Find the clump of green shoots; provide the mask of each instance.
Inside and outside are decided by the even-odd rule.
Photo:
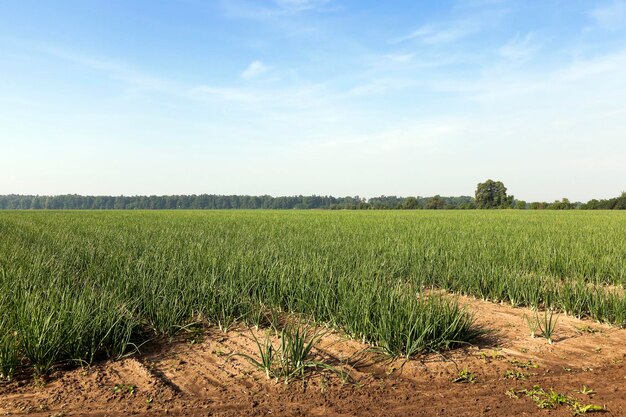
[[[16,333],[11,333],[6,335],[0,336],[0,381],[5,379],[9,381],[12,377],[19,362],[18,360],[17,353]]]
[[[10,380],[12,377],[19,363],[18,352],[19,341],[18,338],[18,332],[12,329],[11,323],[8,320],[7,316],[3,311],[3,315],[0,319],[0,380]],[[0,308],[2,307],[1,298],[0,300]]]
[[[275,349],[270,339],[269,333],[267,333],[265,339],[263,343],[259,342],[258,338],[253,333],[253,337],[257,346],[259,356],[258,360],[248,355],[244,354],[239,354],[249,360],[253,365],[262,370],[263,370],[268,380],[269,379],[274,376],[274,366],[275,356],[274,358]]]
[[[530,331],[532,339],[537,336],[537,331],[539,331],[541,336],[546,339],[549,344],[553,344],[553,338],[558,320],[559,316],[555,317],[553,309],[547,309],[541,317],[536,311],[534,317],[530,317],[525,314],[524,317]]]
[[[539,325],[538,327],[538,322],[535,317],[531,317],[525,314],[524,313],[524,318],[527,324],[530,331],[531,338],[535,338]]]
[[[549,309],[544,312],[544,314],[541,321],[537,317],[537,322],[542,335],[546,339],[549,344],[553,344],[553,338],[559,316],[554,317],[554,311],[551,309]]]
[[[263,371],[268,379],[274,378],[278,381],[282,379],[286,384],[295,379],[304,379],[307,373],[320,370],[329,370],[337,373],[344,377],[343,372],[320,360],[316,360],[313,350],[325,333],[315,330],[305,325],[295,325],[287,324],[279,334],[280,342],[276,348],[272,342],[268,333],[262,343],[252,334],[258,349],[259,359],[245,354],[236,354],[244,357],[255,366]]]

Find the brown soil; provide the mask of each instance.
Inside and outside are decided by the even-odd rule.
[[[99,363],[89,368],[56,371],[44,381],[34,382],[32,377],[22,376],[8,383],[0,383],[0,415],[68,416],[73,415],[105,416],[146,415],[218,415],[222,416],[257,415],[292,416],[302,415],[375,416],[510,416],[529,415],[572,416],[571,407],[561,406],[553,410],[540,410],[530,398],[520,393],[517,399],[505,394],[538,385],[577,398],[583,402],[607,406],[604,415],[626,416],[626,331],[595,323],[562,316],[559,320],[554,344],[549,346],[543,338],[531,339],[524,317],[530,310],[465,298],[460,298],[476,315],[478,322],[493,331],[477,345],[455,350],[444,355],[431,354],[408,361],[398,360],[391,362],[368,350],[367,346],[334,333],[324,336],[318,351],[320,358],[350,372],[352,381],[344,382],[336,375],[328,372],[312,374],[305,382],[297,381],[287,384],[268,380],[243,357],[228,355],[233,352],[256,356],[256,346],[249,329],[239,329],[223,333],[214,330],[205,334],[202,341],[190,343],[190,335],[142,349],[142,353],[122,360]],[[455,383],[451,380],[465,367],[477,376],[474,383]],[[507,370],[525,373],[526,380],[504,378]],[[594,389],[594,394],[578,393],[584,386]],[[530,361],[538,367],[523,368]]]

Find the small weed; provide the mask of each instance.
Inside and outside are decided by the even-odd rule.
[[[594,390],[590,388],[585,385],[584,385],[581,390],[577,391],[580,393],[586,395],[590,395],[595,394],[595,392]]]
[[[554,408],[555,404],[550,401],[549,394],[545,391],[539,385],[534,385],[531,390],[525,389],[520,391],[520,392],[531,398],[538,408],[544,409],[549,408]]]
[[[607,411],[605,407],[597,405],[591,404],[582,404],[574,400],[571,405],[575,416],[581,415],[585,414],[589,412],[603,412]]]
[[[584,333],[592,334],[600,331],[588,325],[583,325],[581,326],[576,327],[576,332],[580,334],[586,334]]]
[[[188,337],[188,343],[193,345],[196,344],[202,343],[204,339],[204,333],[202,328],[200,327],[193,327],[190,331],[190,333]]]
[[[505,393],[508,397],[515,399],[519,399],[519,397],[514,389],[510,388],[512,389],[508,389]]]
[[[499,350],[494,348],[494,349],[491,350],[490,357],[493,360],[498,360],[503,358],[503,356]]]
[[[454,380],[453,378],[452,382],[457,383],[475,383],[476,381],[476,375],[468,370],[467,368],[464,369],[460,371],[459,371],[458,375]]]
[[[216,349],[218,350],[213,350],[212,353],[220,357],[229,356],[229,354],[228,353],[221,349]]]
[[[514,370],[507,370],[504,375],[505,378],[508,379],[523,380],[527,379],[528,375],[522,372]]]
[[[127,384],[116,384],[113,389],[114,393],[118,393],[125,394],[134,395],[136,391],[136,387],[135,385]]]
[[[531,389],[525,389],[518,392],[530,397],[539,409],[554,409],[562,405],[566,405],[570,407],[576,416],[588,413],[589,412],[599,412],[606,411],[606,408],[602,406],[591,404],[584,404],[578,401],[577,399],[557,392],[552,389],[546,391],[538,385],[534,385]],[[587,386],[582,388],[587,391]]]
[[[556,405],[560,405],[565,404],[568,402],[568,397],[555,391],[551,388],[548,393],[548,397],[551,402]]]
[[[539,368],[539,365],[531,360],[526,361],[528,362],[523,362],[516,359],[513,359],[509,360],[509,363],[521,369],[534,369]]]
[[[36,370],[33,376],[33,385],[38,388],[42,388],[45,387],[46,383],[46,375],[44,374],[38,374]]]

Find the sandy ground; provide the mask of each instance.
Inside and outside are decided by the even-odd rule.
[[[0,415],[79,416],[171,415],[176,416],[217,415],[222,416],[304,416],[522,416],[526,415],[573,416],[572,408],[564,405],[552,410],[540,410],[531,399],[518,391],[537,385],[580,399],[582,403],[606,406],[606,416],[626,416],[626,331],[592,322],[560,316],[555,343],[549,346],[544,339],[531,338],[523,314],[530,314],[530,310],[465,298],[460,298],[476,315],[478,322],[493,331],[477,344],[440,355],[430,354],[408,361],[390,361],[369,350],[367,346],[334,333],[325,335],[317,352],[320,358],[350,373],[351,381],[345,381],[330,372],[316,372],[304,382],[298,381],[287,384],[269,380],[243,357],[229,355],[234,352],[256,356],[256,346],[250,329],[234,329],[227,333],[211,330],[199,338],[197,334],[185,334],[172,341],[155,343],[142,349],[142,353],[122,360],[98,363],[89,368],[57,370],[44,381],[33,382],[32,377],[21,376],[8,383],[0,383]],[[476,375],[475,383],[456,383],[452,381],[464,367]],[[580,393],[584,385],[594,390],[591,394]],[[518,379],[505,377],[506,372],[517,373]]]

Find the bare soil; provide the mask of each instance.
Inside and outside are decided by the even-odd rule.
[[[539,409],[531,399],[518,391],[537,385],[577,398],[583,403],[606,406],[606,416],[626,416],[626,331],[589,321],[560,316],[554,344],[549,346],[544,338],[531,338],[523,314],[533,315],[530,310],[461,297],[461,301],[475,313],[479,324],[493,331],[476,344],[442,354],[429,354],[408,361],[398,360],[390,361],[370,350],[367,346],[333,332],[324,336],[317,352],[320,358],[351,373],[351,381],[344,381],[332,372],[316,372],[304,381],[295,381],[288,384],[269,380],[243,357],[229,355],[238,352],[256,357],[256,346],[250,329],[236,329],[225,333],[210,329],[199,341],[198,334],[185,334],[172,341],[160,341],[141,349],[141,353],[122,360],[101,362],[87,368],[57,370],[44,380],[34,381],[32,376],[22,375],[9,382],[0,383],[0,415],[83,416],[167,415],[178,416],[214,415],[219,416],[301,416],[522,416],[526,415],[573,416],[572,408],[564,405],[552,410]],[[465,367],[477,377],[474,383],[452,382]],[[522,379],[504,377],[507,371],[523,373]],[[579,393],[584,386],[594,389],[592,394]]]

